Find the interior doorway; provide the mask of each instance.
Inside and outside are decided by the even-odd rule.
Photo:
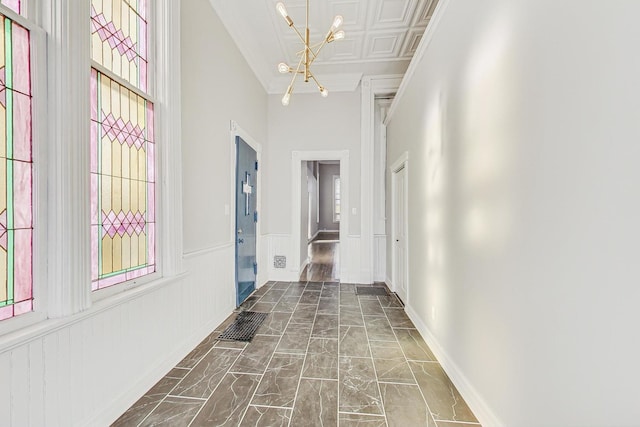
[[[257,152],[239,136],[236,136],[236,179],[235,183],[236,191],[236,216],[235,220],[236,238],[235,244],[236,300],[237,307],[255,290],[257,271],[256,255],[257,251],[257,173],[258,167]]]
[[[407,230],[408,220],[408,157],[405,153],[398,161],[393,164],[391,168],[392,212],[392,240],[391,244],[392,256],[392,270],[393,290],[404,303],[407,304],[409,295],[408,286],[408,234]]]
[[[301,227],[301,237],[307,235],[306,246],[301,240],[301,255],[303,266],[299,281],[339,281],[340,253],[341,191],[340,161],[336,160],[302,161],[301,170]]]
[[[292,151],[292,215],[291,252],[292,256],[291,273],[298,277],[305,276],[300,280],[327,281],[345,281],[348,275],[345,263],[345,253],[348,249],[347,233],[349,217],[349,153],[346,149],[338,151]],[[320,211],[321,203],[312,204],[309,193],[319,198],[322,187],[322,169],[330,164],[339,167],[339,172],[325,172],[330,178],[330,184],[324,187],[334,194],[337,187],[339,197],[332,197],[332,202],[327,204],[329,209],[331,221],[330,225],[323,225]],[[314,255],[311,251],[317,249],[316,258],[322,266],[314,269],[320,274],[314,274],[312,262]],[[317,223],[317,230],[309,226],[310,221]],[[309,220],[309,211],[312,217],[315,211],[316,217]],[[314,178],[317,188],[313,188]],[[313,171],[317,164],[317,171]],[[331,265],[330,271],[327,266]]]

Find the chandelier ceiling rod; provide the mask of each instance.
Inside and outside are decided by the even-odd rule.
[[[301,56],[296,69],[285,63],[279,63],[278,68],[279,72],[284,74],[289,73],[293,74],[291,81],[285,94],[282,99],[282,104],[286,107],[289,103],[297,75],[303,73],[305,83],[312,79],[316,84],[323,98],[328,96],[328,90],[323,86],[319,82],[313,74],[310,68],[313,62],[317,59],[320,52],[326,44],[344,38],[345,34],[343,30],[335,31],[342,25],[343,19],[341,15],[336,15],[328,32],[322,41],[312,46],[310,40],[309,15],[309,0],[306,0],[306,11],[305,32],[303,36],[296,26],[292,19],[288,14],[286,8],[281,1],[276,4],[276,8],[286,21],[288,26],[294,30],[304,45],[304,49],[297,54]],[[304,64],[304,70],[300,69]]]

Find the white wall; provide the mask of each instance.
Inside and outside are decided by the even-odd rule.
[[[232,215],[225,215],[225,204],[230,204],[232,185],[232,145],[230,141],[230,120],[234,120],[266,150],[267,136],[266,116],[267,108],[267,95],[217,16],[207,0],[191,0],[182,3],[183,15],[182,57],[183,69],[182,93],[183,105],[182,121],[183,135],[183,161],[185,165],[184,182],[184,224],[185,252],[190,252],[228,243],[230,229],[235,221]]]
[[[434,34],[423,39],[425,49],[395,106],[388,133],[389,162],[409,151],[409,311],[432,345],[485,426],[637,426],[640,422],[638,391],[640,348],[635,337],[640,323],[637,249],[640,238],[640,195],[634,184],[640,181],[640,101],[640,55],[638,51],[640,2],[613,0],[604,9],[596,3],[577,0],[500,1],[451,0],[442,2]]]
[[[334,199],[333,186],[333,176],[340,176],[340,166],[332,164],[320,164],[319,172],[319,200],[320,218],[319,229],[337,231],[339,230],[339,222],[333,222],[333,203]]]
[[[230,240],[230,219],[224,215],[224,204],[230,199],[231,177],[229,120],[234,119],[263,144],[266,140],[266,95],[226,33],[206,0],[181,2],[183,141],[184,167],[184,198],[185,246],[190,253],[184,256],[184,274],[143,285],[95,303],[88,309],[75,315],[48,320],[0,338],[0,424],[15,426],[108,426],[231,313],[234,303],[233,263],[234,247]],[[233,71],[228,71],[219,64],[227,64]],[[170,199],[168,204],[184,202]],[[178,20],[177,12],[171,19]]]
[[[350,197],[350,206],[356,209],[356,215],[350,215],[348,233],[354,240],[352,250],[359,251],[360,217],[360,135],[361,95],[359,91],[349,93],[339,92],[330,94],[327,99],[314,94],[293,93],[289,107],[281,106],[281,95],[270,95],[268,101],[268,130],[269,148],[266,153],[267,165],[264,173],[269,177],[266,187],[266,201],[265,208],[268,212],[264,225],[267,235],[264,242],[264,251],[268,254],[269,280],[294,280],[298,266],[291,266],[292,255],[301,249],[292,241],[292,189],[291,164],[293,151],[349,151]],[[287,257],[287,270],[273,269],[273,255],[283,255]],[[359,257],[352,257],[348,260],[354,262],[353,274],[359,274]]]

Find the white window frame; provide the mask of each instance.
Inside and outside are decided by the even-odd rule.
[[[342,200],[341,193],[342,189],[340,179],[340,175],[333,175],[332,180],[332,203],[333,219],[333,223],[339,223],[341,219],[342,213],[342,206],[341,202]],[[338,181],[340,186],[338,197],[336,197],[336,181]],[[336,212],[336,208],[338,203],[340,203],[340,213]]]
[[[19,330],[47,319],[47,277],[46,273],[47,255],[46,247],[47,235],[47,199],[46,195],[47,181],[47,144],[43,143],[43,138],[46,134],[47,112],[47,99],[46,36],[45,31],[38,25],[37,14],[29,1],[23,0],[22,7],[23,13],[21,16],[0,3],[0,13],[30,31],[30,63],[32,106],[32,222],[33,229],[32,240],[32,279],[33,311],[0,321],[0,335]]]
[[[154,34],[156,45],[152,52],[155,60],[155,79],[149,82],[155,89],[154,106],[157,173],[163,176],[156,180],[156,261],[158,274],[145,284],[138,283],[134,292],[124,285],[119,292],[91,292],[89,140],[90,136],[90,78],[91,68],[89,23],[90,15],[90,2],[23,0],[25,18],[0,5],[3,14],[32,31],[31,69],[32,73],[33,149],[34,170],[33,179],[33,254],[34,311],[0,322],[0,351],[19,345],[37,336],[87,316],[137,297],[184,277],[182,225],[182,204],[174,201],[182,200],[180,93],[180,3],[170,0],[153,0],[155,25]]]
[[[156,61],[155,54],[157,45],[156,41],[159,36],[157,32],[158,25],[156,1],[149,0],[147,4],[149,14],[147,18],[149,33],[147,37],[148,46],[147,91],[142,90],[90,58],[90,68],[110,79],[153,104],[154,108],[154,135],[158,136],[158,122],[156,118],[156,106],[160,104],[157,100],[156,77]],[[155,247],[155,271],[151,273],[104,288],[91,291],[93,301],[99,301],[122,292],[154,281],[162,277],[162,247],[156,238]],[[155,174],[154,190],[156,195],[155,202],[156,233],[160,232],[159,208],[162,203],[162,193],[159,189],[162,176],[162,170],[157,153],[159,149],[157,138],[154,142],[156,149],[154,176]],[[90,31],[86,36],[90,38]]]

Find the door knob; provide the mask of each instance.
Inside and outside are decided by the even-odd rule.
[[[242,234],[243,232],[243,231],[241,228],[237,230],[237,234]]]

